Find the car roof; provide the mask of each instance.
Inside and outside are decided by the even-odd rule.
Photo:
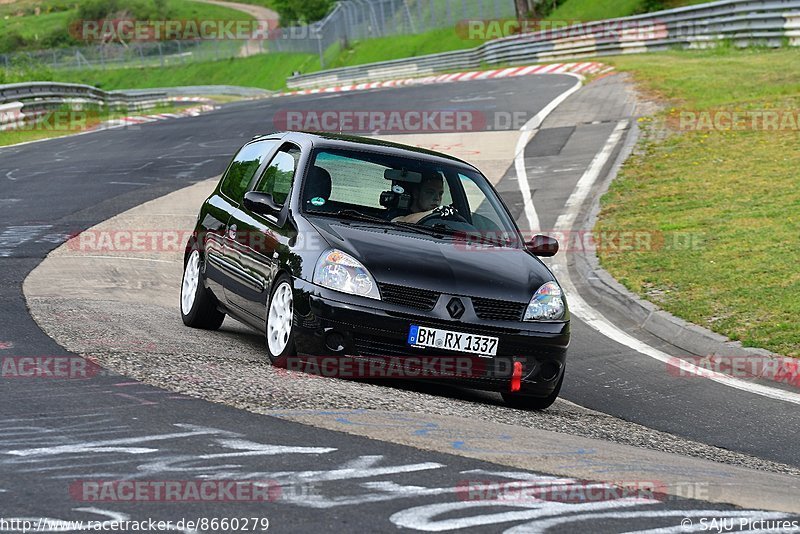
[[[288,141],[294,139],[298,140],[303,139],[310,141],[314,147],[359,150],[367,150],[372,152],[405,157],[420,158],[430,161],[464,167],[479,172],[474,166],[458,158],[442,153],[418,147],[360,136],[352,135],[316,132],[294,131],[285,131],[257,137],[253,140],[279,135]]]

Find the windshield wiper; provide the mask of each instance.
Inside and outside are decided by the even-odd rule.
[[[353,220],[357,220],[369,222],[375,222],[383,224],[392,224],[391,221],[378,217],[362,213],[358,211],[350,209],[347,209],[325,215],[330,215],[342,218]]]
[[[444,225],[436,225],[433,227],[420,225],[415,223],[399,222],[394,222],[393,225],[406,229],[433,236],[440,237],[458,235],[454,230],[444,227]]]
[[[312,215],[344,219],[348,220],[369,222],[378,223],[386,225],[391,225],[392,223],[384,219],[366,214],[350,209],[342,210],[336,212],[327,212],[309,211],[308,213]]]
[[[394,222],[378,217],[362,213],[356,210],[348,209],[332,213],[312,212],[316,215],[335,217],[351,220],[377,223],[389,226],[393,226],[423,234],[439,237],[447,235],[456,235],[455,231],[447,228],[441,229],[442,225],[438,225],[439,229],[431,227],[423,226],[414,223],[400,222]]]

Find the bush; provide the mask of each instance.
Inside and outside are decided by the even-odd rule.
[[[297,0],[273,0],[274,9],[279,13],[282,26],[286,26],[292,23],[311,23],[322,19],[333,8],[333,0],[303,0],[302,2]]]
[[[28,43],[26,39],[16,30],[12,30],[0,35],[0,53],[12,52],[24,48]]]
[[[18,83],[30,81],[45,81],[52,80],[54,75],[53,71],[47,66],[39,64],[24,56],[19,56],[14,58],[10,65],[10,69],[0,68],[0,84],[11,83]]]
[[[170,7],[167,0],[90,0],[80,4],[78,10],[77,19],[82,20],[100,20],[123,13],[129,13],[135,18],[141,20],[161,20],[169,18],[170,12]]]
[[[42,37],[37,48],[57,48],[77,45],[81,43],[73,37],[69,32],[62,29],[56,29]]]
[[[642,14],[649,13],[662,10],[669,8],[668,7],[663,0],[643,0],[640,6],[635,10],[634,14]]]

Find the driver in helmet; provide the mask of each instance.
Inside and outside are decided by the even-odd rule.
[[[410,209],[411,213],[404,216],[396,217],[391,221],[398,222],[417,223],[423,218],[429,215],[436,209],[440,207],[444,191],[444,181],[440,172],[431,172],[429,173],[424,173],[422,180],[419,184],[414,184],[410,191],[413,199]]]

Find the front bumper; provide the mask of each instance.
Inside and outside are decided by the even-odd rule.
[[[300,361],[307,360],[308,356],[365,362],[390,361],[399,374],[374,373],[380,367],[349,364],[346,369],[358,373],[367,370],[371,377],[424,378],[440,381],[455,381],[462,386],[501,392],[510,392],[516,361],[522,366],[516,366],[520,394],[543,397],[552,393],[564,372],[566,354],[570,336],[569,321],[546,322],[490,321],[477,319],[468,297],[460,297],[468,309],[459,320],[450,319],[445,305],[453,295],[442,295],[433,310],[425,312],[386,302],[340,293],[297,279],[295,283],[295,343]],[[438,349],[413,347],[406,342],[412,324],[500,338],[496,356],[480,356]],[[423,369],[418,368],[421,361]]]

